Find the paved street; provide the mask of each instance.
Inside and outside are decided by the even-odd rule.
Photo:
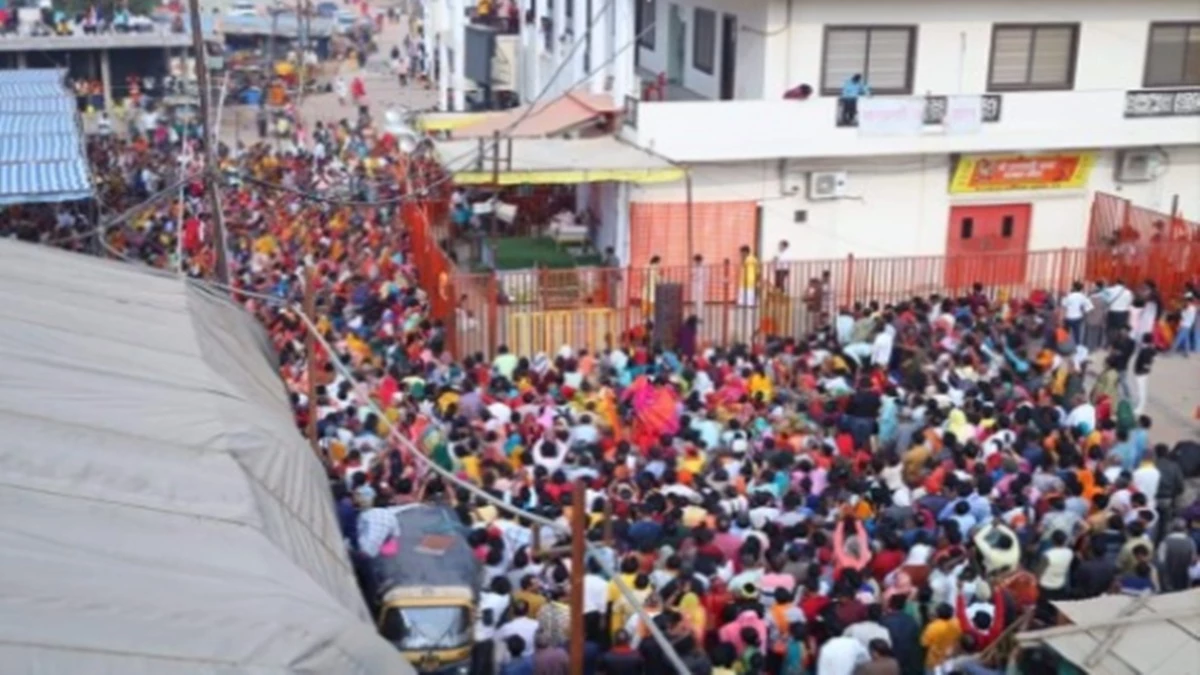
[[[403,18],[397,23],[385,23],[383,32],[375,37],[380,49],[370,56],[362,73],[372,116],[379,120],[388,105],[411,109],[426,109],[436,105],[437,91],[411,83],[403,88],[389,70],[388,56],[393,46],[401,45],[408,30],[408,20]],[[352,103],[339,105],[336,95],[331,92],[306,95],[300,106],[302,117],[310,123],[317,120],[326,121],[353,118],[355,111]],[[226,143],[240,139],[257,139],[255,124],[255,109],[250,106],[235,105],[227,101],[221,125],[221,137]],[[348,84],[359,71],[344,70],[343,76]]]

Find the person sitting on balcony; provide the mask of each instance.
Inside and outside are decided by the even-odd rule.
[[[812,97],[813,90],[810,84],[801,84],[786,91],[783,97],[788,100],[807,100]]]
[[[839,125],[844,126],[855,126],[857,122],[857,116],[858,112],[857,101],[861,97],[870,95],[870,90],[868,85],[861,74],[856,73],[847,79],[843,84],[839,100]]]

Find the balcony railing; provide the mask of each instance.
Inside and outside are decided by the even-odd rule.
[[[1178,90],[1142,90],[1126,92],[1124,116],[1128,118],[1167,117],[1200,115],[1200,89],[1182,89]]]
[[[924,112],[923,119],[925,125],[942,125],[948,108],[948,96],[937,95],[939,96],[926,96],[924,100]],[[995,123],[1001,120],[1002,99],[1000,95],[989,94],[982,96],[982,123]],[[835,120],[838,127],[857,127],[858,119],[845,119],[841,113],[840,106]]]
[[[807,100],[750,100],[679,102],[639,101],[636,112],[636,127],[626,123],[622,133],[628,140],[679,162],[726,162],[785,157],[826,157],[954,153],[998,153],[1035,150],[1061,150],[1083,148],[1200,145],[1200,117],[1193,115],[1163,116],[1153,120],[1125,118],[1126,90],[1004,92],[1002,118],[997,121],[999,107],[988,102],[984,116],[990,123],[950,129],[954,133],[941,133],[945,125],[866,135],[859,128],[835,126],[839,100],[835,97],[816,96]],[[928,118],[923,97],[913,99],[920,107],[912,113]],[[952,96],[946,121],[960,109]],[[861,111],[869,110],[860,102]]]

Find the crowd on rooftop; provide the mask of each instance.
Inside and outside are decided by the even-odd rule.
[[[672,672],[667,655],[617,584],[628,587],[694,675],[865,675],[1001,672],[1006,635],[1016,628],[1053,623],[1053,601],[1114,593],[1134,596],[1184,591],[1200,581],[1200,501],[1184,503],[1186,480],[1200,473],[1200,446],[1162,436],[1146,411],[1148,373],[1165,359],[1183,358],[1197,349],[1197,289],[1165,299],[1152,284],[1107,283],[1099,289],[1000,301],[980,286],[962,297],[928,296],[840,308],[806,335],[773,336],[756,345],[655,344],[643,326],[604,350],[568,344],[552,354],[448,354],[443,324],[431,319],[402,215],[420,159],[407,156],[366,118],[300,127],[285,152],[263,143],[221,149],[232,287],[269,330],[300,429],[314,422],[348,554],[360,570],[368,603],[374,600],[366,561],[389,551],[388,507],[423,499],[453,505],[482,566],[472,671],[476,675],[566,675],[570,611],[585,613],[588,673],[647,675]],[[200,157],[198,134],[156,121],[152,128],[94,140],[90,149],[103,214],[118,214],[183,179],[178,195],[159,200],[95,240],[90,236],[97,214],[67,209],[22,211],[6,222],[6,234],[120,256],[205,277],[213,271],[209,206],[200,177],[181,156]],[[584,607],[569,607],[569,563],[542,552],[563,543],[563,535],[465,491],[469,483],[510,507],[566,523],[572,508],[586,509],[595,556],[583,576]],[[315,299],[318,330],[334,349],[308,362],[305,325],[295,311],[308,295]],[[1027,654],[1022,672],[1052,672],[1054,662],[1041,652]],[[438,464],[461,484],[424,470],[425,460]],[[576,482],[586,483],[586,503],[571,504]]]

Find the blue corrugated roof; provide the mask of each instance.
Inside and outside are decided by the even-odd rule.
[[[60,114],[74,113],[77,109],[76,99],[65,96],[58,96],[54,97],[16,98],[0,98],[0,113],[37,113]]]
[[[0,113],[0,136],[29,136],[58,135],[80,133],[75,113],[62,114],[12,113]]]
[[[0,205],[26,203],[67,201],[88,198],[93,191],[74,99],[63,83],[64,71],[58,69],[0,70],[0,191]]]
[[[84,199],[92,195],[92,189],[86,163],[82,158],[58,161],[18,164],[0,164],[0,204],[12,204],[38,202],[57,202]]]
[[[65,90],[62,85],[37,82],[0,84],[0,98],[10,99],[15,98],[50,98],[63,95]]]
[[[6,137],[0,144],[0,163],[28,163],[74,159],[80,156],[80,140],[77,135],[69,134],[60,135],[26,136]]]
[[[37,68],[32,69],[0,70],[0,86],[4,85],[37,83],[54,85],[56,88],[60,88],[66,73],[65,69],[49,68]]]

